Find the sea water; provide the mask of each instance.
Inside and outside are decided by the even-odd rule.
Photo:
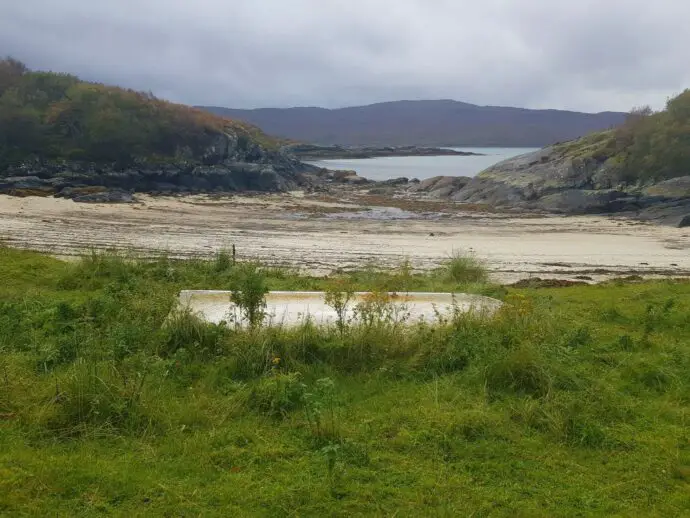
[[[535,148],[450,148],[455,150],[481,154],[481,156],[386,157],[367,159],[333,159],[307,162],[316,166],[336,170],[354,170],[360,175],[371,180],[380,181],[402,177],[410,179],[416,178],[421,180],[437,176],[465,176],[472,177],[487,168],[499,162],[516,156],[535,151]]]

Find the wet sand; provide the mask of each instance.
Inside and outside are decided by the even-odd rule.
[[[496,281],[507,282],[531,276],[566,278],[587,277],[597,280],[619,275],[690,276],[690,230],[658,226],[621,218],[594,216],[547,216],[494,214],[464,210],[446,203],[406,204],[398,200],[390,200],[396,208],[370,207],[365,199],[336,200],[292,193],[280,195],[237,196],[216,198],[206,196],[168,197],[139,196],[136,204],[78,204],[70,200],[34,197],[22,198],[0,196],[0,241],[12,246],[42,251],[61,256],[76,255],[90,249],[117,249],[148,256],[166,252],[175,257],[211,256],[216,251],[236,245],[239,259],[257,258],[271,264],[284,265],[319,274],[369,265],[392,268],[408,258],[414,268],[422,270],[434,268],[454,253],[473,253],[487,261]]]

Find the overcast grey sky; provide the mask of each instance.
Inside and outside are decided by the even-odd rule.
[[[391,100],[450,98],[473,103],[592,111],[623,110],[646,103],[660,109],[666,98],[690,86],[690,0],[341,0],[0,0],[0,54],[10,54],[34,68],[74,73],[88,79],[150,91],[161,97],[191,104],[210,104],[239,108],[300,105],[336,107]]]

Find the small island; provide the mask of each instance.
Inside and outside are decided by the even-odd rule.
[[[429,147],[407,146],[385,147],[362,147],[324,146],[312,144],[291,144],[282,148],[302,160],[350,159],[365,159],[385,157],[441,156],[483,156],[482,154],[445,148]]]

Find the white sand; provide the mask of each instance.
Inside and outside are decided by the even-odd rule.
[[[239,258],[259,258],[270,263],[288,265],[319,273],[327,273],[337,268],[361,267],[368,264],[388,267],[398,265],[406,257],[417,269],[428,269],[436,266],[455,252],[471,252],[487,260],[496,280],[509,281],[533,275],[566,278],[584,275],[599,279],[621,274],[667,275],[682,276],[690,274],[690,230],[658,226],[622,219],[589,216],[567,217],[525,217],[454,212],[439,216],[419,215],[404,220],[376,220],[358,216],[342,219],[321,211],[357,210],[358,206],[313,200],[308,197],[289,195],[264,195],[210,200],[204,197],[168,198],[139,197],[140,203],[131,205],[79,204],[64,199],[0,197],[0,240],[12,246],[44,251],[59,255],[72,255],[88,249],[121,249],[149,255],[166,251],[177,257],[209,256],[217,250],[236,245]]]

